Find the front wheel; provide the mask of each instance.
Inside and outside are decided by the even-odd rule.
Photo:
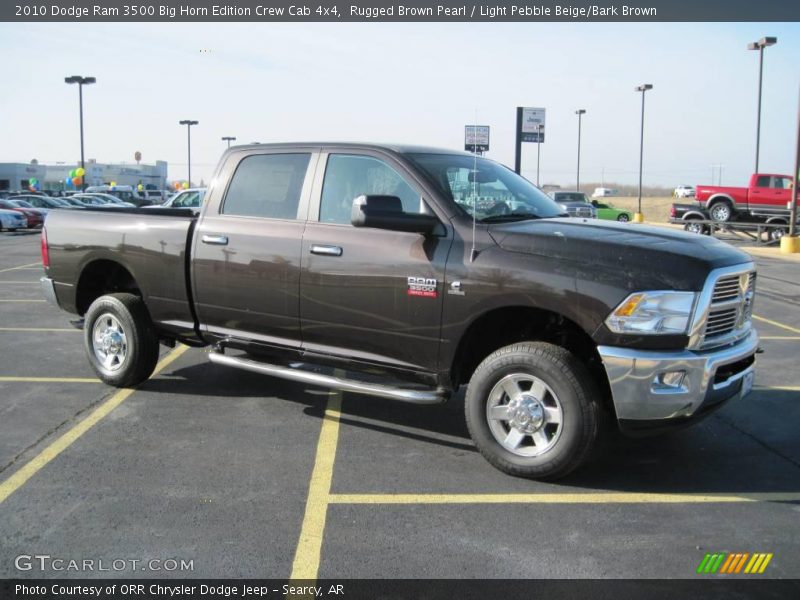
[[[142,299],[135,295],[121,293],[101,296],[92,303],[85,316],[84,333],[84,345],[90,364],[97,375],[104,383],[117,387],[128,387],[137,385],[147,379],[155,369],[159,354],[159,343],[151,322],[149,314]]]
[[[535,479],[556,479],[565,476],[581,464],[590,450],[597,434],[598,424],[597,391],[591,376],[584,366],[572,353],[558,346],[541,342],[524,342],[499,349],[484,360],[478,367],[470,380],[465,401],[466,422],[472,438],[481,454],[495,467],[510,475]]]
[[[723,223],[730,221],[733,215],[733,211],[731,205],[725,201],[718,201],[709,208],[709,214],[712,220]]]
[[[628,214],[627,213],[623,213],[618,216],[617,219],[620,222],[629,222],[630,218]]]

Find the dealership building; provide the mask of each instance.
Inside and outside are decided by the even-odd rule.
[[[100,185],[114,182],[119,185],[127,185],[136,186],[140,183],[152,189],[166,189],[168,165],[166,161],[157,161],[153,164],[104,164],[92,159],[85,162],[85,185]],[[31,179],[39,180],[42,190],[57,190],[72,189],[66,186],[66,180],[71,170],[77,168],[80,164],[60,164],[44,165],[33,161],[29,163],[0,163],[0,191],[9,190],[27,190]]]

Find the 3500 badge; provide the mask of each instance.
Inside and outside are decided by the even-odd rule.
[[[411,276],[407,278],[408,284],[407,294],[410,296],[416,296],[430,298],[434,298],[438,297],[437,286],[437,280],[433,278],[415,277]]]

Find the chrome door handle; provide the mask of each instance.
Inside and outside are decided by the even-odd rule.
[[[332,256],[341,256],[343,252],[342,248],[338,246],[324,245],[315,245],[317,244],[311,246],[310,253],[319,255]]]
[[[201,241],[206,244],[219,245],[228,245],[228,237],[223,235],[202,235]]]

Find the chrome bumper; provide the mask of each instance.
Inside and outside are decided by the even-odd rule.
[[[753,329],[748,336],[734,345],[723,349],[706,352],[679,351],[675,352],[647,351],[605,346],[598,347],[609,381],[618,421],[668,421],[673,419],[681,421],[693,416],[700,410],[719,405],[737,395],[741,392],[743,379],[755,369],[754,356],[758,348],[759,338]],[[679,386],[664,386],[657,383],[659,374],[682,371],[686,374]],[[728,371],[720,370],[729,365]]]
[[[54,284],[53,280],[47,277],[41,277],[40,282],[41,290],[44,297],[47,302],[56,307],[60,307],[59,306],[57,298],[55,291]]]

